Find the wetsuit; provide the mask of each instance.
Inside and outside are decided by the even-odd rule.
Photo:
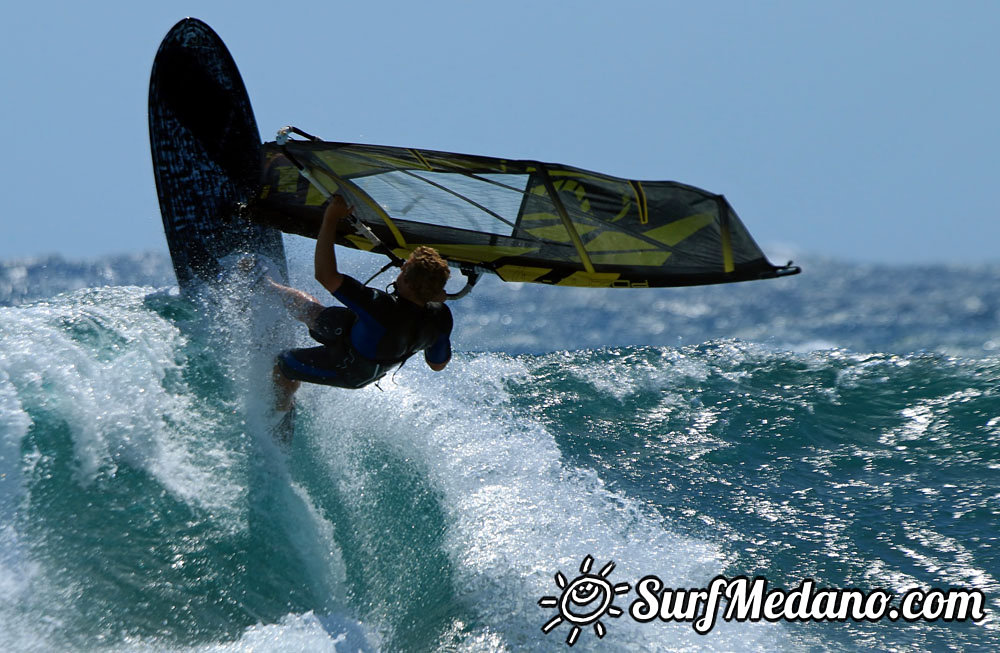
[[[443,303],[432,302],[422,307],[399,296],[364,286],[354,278],[344,275],[342,283],[333,296],[348,308],[328,307],[317,318],[309,334],[324,346],[289,350],[278,355],[278,364],[283,374],[290,379],[348,388],[359,388],[378,380],[394,367],[418,351],[425,351],[425,361],[434,364],[446,363],[451,357],[450,335],[453,324],[451,312]]]

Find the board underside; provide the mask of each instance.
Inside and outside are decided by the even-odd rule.
[[[162,41],[153,65],[149,93],[149,124],[152,159],[164,230],[179,286],[185,292],[198,282],[214,283],[222,271],[219,261],[238,253],[267,256],[287,281],[287,269],[280,230],[251,223],[238,217],[240,204],[246,202],[256,190],[260,169],[261,143],[248,95],[231,55],[214,31],[198,19],[186,18],[173,27]]]

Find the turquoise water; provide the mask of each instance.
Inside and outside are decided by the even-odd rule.
[[[1000,511],[1000,361],[988,346],[952,355],[947,347],[906,348],[921,332],[900,333],[881,351],[837,347],[834,327],[815,345],[816,326],[794,346],[768,338],[685,337],[681,343],[598,348],[532,335],[533,344],[489,347],[475,334],[513,314],[503,327],[516,332],[518,316],[507,304],[457,303],[458,352],[448,371],[437,374],[411,362],[393,380],[356,392],[304,387],[295,441],[287,452],[273,445],[257,409],[269,392],[260,372],[271,354],[238,301],[215,303],[223,323],[206,320],[198,307],[149,286],[84,289],[0,310],[0,627],[6,650],[343,651],[347,650],[988,650],[1000,647],[1000,558],[996,528]],[[883,589],[898,595],[910,587],[979,589],[986,597],[987,619],[983,622],[720,623],[705,637],[684,623],[638,623],[628,617],[604,618],[605,638],[585,628],[573,649],[566,648],[567,625],[541,632],[555,610],[538,606],[540,597],[557,594],[556,571],[572,579],[588,554],[597,568],[614,561],[610,581],[632,584],[653,573],[671,587],[706,587],[714,576],[762,575],[774,586],[792,588],[808,577],[825,587]],[[971,343],[960,322],[942,329],[940,343]],[[529,320],[557,320],[560,308],[537,303]],[[605,315],[579,334],[617,330]],[[995,327],[978,327],[982,343],[995,336]],[[857,324],[844,322],[844,338],[856,337]],[[634,592],[615,601],[626,611]]]

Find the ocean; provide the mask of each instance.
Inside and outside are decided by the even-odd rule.
[[[277,447],[258,415],[268,393],[265,365],[281,337],[308,342],[303,328],[261,332],[249,321],[259,289],[233,282],[222,294],[197,302],[178,297],[167,257],[153,252],[77,263],[56,257],[0,263],[0,646],[5,651],[737,651],[1000,650],[1000,264],[903,266],[863,264],[798,255],[802,276],[725,286],[653,290],[561,289],[483,280],[470,296],[455,303],[454,361],[438,374],[413,361],[375,387],[355,391],[303,386],[292,446]],[[725,619],[725,607],[705,635],[688,618],[640,620],[642,578],[691,591],[742,577],[766,579],[768,589],[824,588],[887,593],[895,606],[912,590],[958,590],[982,601],[982,619]],[[289,242],[293,282],[312,291],[307,242]],[[344,267],[363,279],[382,262],[349,255]]]

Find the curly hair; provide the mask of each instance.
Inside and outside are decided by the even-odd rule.
[[[407,261],[407,265],[402,274],[405,281],[414,291],[423,302],[433,301],[443,290],[450,275],[450,271],[447,263],[434,248],[426,246],[420,246],[413,250]]]

